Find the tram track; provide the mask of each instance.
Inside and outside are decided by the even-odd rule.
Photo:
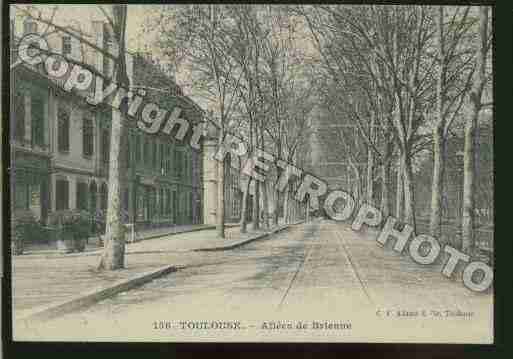
[[[354,291],[362,293],[368,304],[374,305],[374,302],[369,292],[368,286],[354,262],[344,240],[335,225],[323,221],[318,223],[310,238],[311,243],[305,243],[305,254],[301,262],[299,263],[282,296],[277,309],[282,311],[286,306],[287,302],[293,297],[292,293],[297,289],[298,293],[303,288],[309,288],[312,282],[317,284],[317,288],[322,288],[322,282],[325,287],[336,290],[338,295],[345,295],[345,297],[351,299],[354,294]],[[322,268],[328,263],[332,263],[336,270],[336,273],[327,272]],[[355,296],[355,301],[358,301],[359,296]],[[338,257],[335,253],[339,253]],[[351,292],[347,291],[349,288]]]

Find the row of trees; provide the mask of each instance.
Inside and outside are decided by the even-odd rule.
[[[468,252],[474,244],[475,145],[479,114],[486,105],[483,94],[491,90],[491,31],[487,7],[376,6],[300,6],[295,11],[303,16],[319,55],[318,64],[327,107],[342,115],[338,120],[355,125],[367,153],[357,152],[358,148],[345,146],[350,161],[367,160],[366,173],[354,165],[356,178],[364,178],[361,200],[370,203],[374,201],[374,178],[381,177],[381,209],[386,214],[391,212],[390,164],[396,164],[395,217],[416,227],[413,171],[416,163],[421,160],[424,150],[431,150],[433,163],[430,222],[429,230],[432,235],[440,236],[441,230],[443,182],[446,165],[446,143],[455,126],[464,127],[464,174],[462,220],[462,248]],[[342,125],[339,130],[342,143],[349,141]]]
[[[220,144],[228,131],[241,135],[248,147],[248,158],[258,150],[273,153],[277,159],[296,164],[299,157],[299,149],[308,137],[309,115],[315,105],[310,67],[302,44],[301,31],[299,18],[291,13],[287,6],[220,5],[191,5],[187,6],[163,6],[155,9],[147,24],[147,31],[158,31],[157,45],[169,59],[190,75],[190,85],[195,95],[203,98],[214,115],[211,119],[218,130],[218,139]],[[291,187],[281,196],[274,185],[280,173],[276,172],[265,182],[253,181],[253,229],[278,223],[278,210],[282,200],[285,211],[285,218],[292,221],[292,213],[297,213],[295,202],[290,199]],[[221,162],[218,166],[218,201],[217,210],[218,236],[224,237],[224,187],[225,164]],[[247,232],[249,195],[252,178],[243,182],[243,195],[240,231]],[[263,223],[260,223],[260,213],[263,213]]]
[[[257,148],[271,151],[279,159],[294,163],[298,161],[298,149],[308,138],[312,111],[317,105],[342,116],[333,119],[356,127],[361,146],[354,146],[354,134],[347,131],[351,126],[338,126],[339,137],[360,186],[355,192],[358,201],[375,204],[374,179],[381,178],[379,207],[386,215],[392,212],[391,193],[395,193],[395,217],[416,227],[414,170],[430,150],[433,163],[429,233],[439,237],[441,233],[447,140],[460,128],[465,141],[462,217],[462,248],[470,251],[474,243],[475,189],[475,145],[480,111],[490,104],[492,31],[487,7],[399,6],[345,6],[341,5],[305,6],[194,5],[180,7],[164,6],[148,25],[152,29],[159,28],[159,47],[191,74],[191,85],[195,93],[202,93],[214,110],[220,142],[229,127],[243,135],[250,148],[249,155]],[[260,213],[260,202],[266,215],[270,212],[276,224],[280,195],[265,183],[256,182],[253,213]],[[223,164],[219,168],[218,220],[220,236],[224,236]],[[245,184],[241,230],[246,231],[248,180]],[[284,195],[285,208],[289,201],[290,189]],[[395,168],[396,180],[391,180],[391,168]],[[363,160],[367,163],[364,170],[357,164]],[[255,216],[253,225],[258,229],[259,219]]]

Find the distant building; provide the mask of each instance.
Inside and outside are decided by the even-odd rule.
[[[364,141],[360,138],[358,127],[351,121],[342,117],[333,117],[337,115],[323,108],[314,110],[313,117],[313,133],[311,141],[311,149],[309,170],[321,178],[327,183],[330,190],[340,189],[356,195],[355,193],[359,186],[361,192],[364,188],[365,182],[367,153]],[[356,168],[359,170],[360,178],[357,177]],[[352,156],[346,150],[350,148]],[[348,143],[344,144],[343,139]]]

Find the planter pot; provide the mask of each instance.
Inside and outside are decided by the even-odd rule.
[[[70,253],[74,251],[75,250],[75,246],[73,236],[72,234],[64,231],[58,231],[57,236],[57,249],[63,253]]]
[[[74,241],[74,250],[78,252],[83,252],[85,249],[87,239],[85,238],[75,238]]]

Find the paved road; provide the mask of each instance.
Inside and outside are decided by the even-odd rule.
[[[355,233],[345,224],[317,220],[312,223],[296,226],[288,232],[275,235],[272,239],[256,242],[231,251],[207,252],[188,258],[188,264],[184,269],[135,289],[99,303],[92,308],[62,317],[51,322],[43,333],[50,334],[54,329],[62,333],[62,328],[81,328],[90,335],[100,338],[97,333],[108,326],[116,326],[118,335],[130,338],[134,326],[150,327],[154,321],[194,318],[248,318],[261,319],[306,314],[312,314],[317,318],[341,319],[345,315],[362,312],[375,314],[377,310],[399,309],[404,310],[465,310],[470,308],[481,316],[481,320],[489,324],[492,301],[492,295],[472,293],[461,284],[442,277],[438,266],[424,268],[414,263],[406,256],[401,256],[391,250],[377,245],[372,234]],[[178,324],[174,321],[173,328],[177,329]]]

